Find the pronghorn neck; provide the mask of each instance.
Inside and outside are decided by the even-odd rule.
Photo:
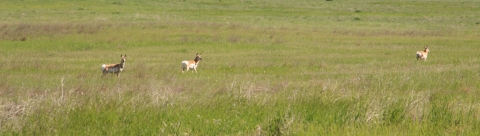
[[[125,64],[126,58],[126,54],[125,56],[121,56],[121,63],[119,65],[120,68],[123,69]]]
[[[120,68],[124,68],[125,60],[126,59],[122,59],[121,63],[120,64]]]
[[[198,66],[199,62],[200,61],[196,61],[195,64],[196,65]]]

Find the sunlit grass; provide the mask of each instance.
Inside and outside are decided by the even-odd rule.
[[[1,13],[4,18],[0,23],[1,56],[0,61],[0,133],[7,135],[169,135],[417,135],[478,135],[478,90],[480,49],[474,15],[469,15],[471,9],[475,9],[476,2],[440,1],[398,1],[394,2],[374,1],[359,2],[358,1],[314,1],[205,1],[201,2],[183,1],[168,2],[162,1],[105,1],[95,4],[91,1],[65,2],[26,3],[24,8],[13,1],[0,6],[6,11]],[[120,63],[120,54],[128,54],[124,69],[118,79],[114,74],[101,78],[101,65],[105,63]],[[196,53],[201,53],[203,58],[198,67],[198,73],[181,73],[181,61],[193,59]],[[416,61],[415,52],[428,45],[431,51],[426,61]],[[455,7],[466,7],[459,10]]]

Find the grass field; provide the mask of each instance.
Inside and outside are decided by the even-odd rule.
[[[477,13],[480,9],[480,2],[472,0],[357,0],[299,0],[295,1],[279,0],[203,0],[199,1],[181,0],[174,1],[164,0],[143,1],[139,0],[65,0],[61,1],[45,0],[39,1],[31,0],[15,1],[5,0],[0,3],[0,117],[0,135],[480,135],[480,83],[480,17]],[[118,78],[114,74],[102,78],[101,65],[107,63],[120,63],[120,54],[127,54],[125,68]],[[197,52],[203,55],[196,73],[181,73],[181,61],[193,59]],[[431,50],[426,61],[417,61],[415,55],[416,51],[422,50],[425,45]]]

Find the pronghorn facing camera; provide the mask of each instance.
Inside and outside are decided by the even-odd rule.
[[[198,65],[200,60],[202,60],[201,55],[197,53],[195,59],[193,60],[188,60],[182,61],[182,73],[184,73],[186,69],[187,73],[189,69],[192,69],[197,73],[196,69]]]
[[[102,77],[109,73],[113,73],[117,75],[118,78],[119,74],[119,73],[123,71],[125,64],[126,59],[126,55],[124,56],[121,55],[121,62],[118,64],[103,64],[102,66],[102,70],[103,74]]]
[[[424,49],[424,51],[417,51],[416,55],[417,57],[417,61],[418,59],[425,60],[426,60],[429,52],[428,46],[425,46]]]

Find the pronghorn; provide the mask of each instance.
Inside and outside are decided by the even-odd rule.
[[[202,60],[201,55],[200,56],[197,52],[195,59],[193,60],[188,60],[182,61],[182,73],[184,73],[186,69],[187,73],[189,69],[192,69],[197,73],[196,69],[198,65],[200,60]]]
[[[121,63],[117,64],[103,64],[102,66],[102,70],[103,74],[102,77],[109,73],[115,73],[117,76],[118,77],[120,72],[122,72],[124,68],[126,59],[126,55],[124,56],[121,55]]]
[[[424,49],[424,51],[417,51],[416,55],[417,57],[417,61],[418,59],[425,60],[427,59],[427,56],[429,52],[428,46],[425,46]]]

